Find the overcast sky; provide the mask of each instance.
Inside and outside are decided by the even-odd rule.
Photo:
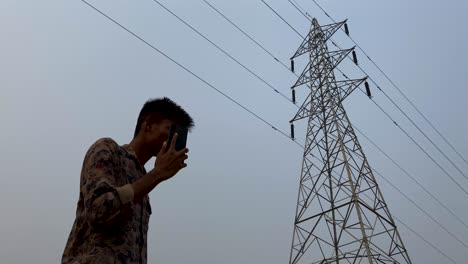
[[[139,110],[148,98],[167,96],[183,106],[195,118],[196,126],[188,140],[190,151],[189,166],[173,179],[158,186],[150,195],[153,211],[150,223],[148,250],[150,263],[288,263],[302,158],[299,147],[157,53],[78,0],[15,1],[3,0],[0,4],[0,118],[2,125],[0,163],[2,186],[0,194],[0,259],[2,263],[59,263],[73,221],[79,192],[79,176],[84,155],[91,144],[100,137],[111,137],[123,145],[131,140]],[[325,9],[337,20],[347,19],[352,36],[460,152],[468,159],[466,90],[468,33],[464,19],[468,6],[465,1],[405,1],[357,1],[319,0]],[[296,108],[229,59],[152,1],[95,0],[90,2],[283,131],[287,132]],[[389,120],[361,92],[356,92],[344,102],[351,122],[373,140],[464,221],[468,223],[467,196]],[[283,93],[288,95],[296,77],[257,47],[200,0],[182,1],[160,0],[166,5]],[[208,0],[287,65],[302,40],[258,0],[227,1]],[[376,175],[391,212],[457,262],[466,263],[468,250]],[[358,135],[371,165],[468,245],[468,230],[436,203],[367,141]],[[415,112],[359,50],[360,65],[428,134],[464,173],[468,175],[468,167]],[[391,104],[375,86],[371,86],[375,100],[431,154],[464,188],[468,188],[468,182]],[[441,264],[449,261],[403,226],[399,225],[400,233],[414,263]],[[311,25],[285,0],[268,0],[270,4],[304,36]],[[309,0],[295,0],[324,25],[331,21]],[[341,67],[353,79],[365,75],[346,61]],[[352,47],[353,43],[340,32],[333,38],[343,47]],[[305,132],[298,123],[296,134],[300,142],[304,141]],[[296,66],[299,72],[305,64],[300,59]],[[154,159],[145,166],[151,170]]]

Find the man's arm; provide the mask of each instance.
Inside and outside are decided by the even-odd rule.
[[[134,196],[133,190],[130,184],[119,186],[118,182],[125,182],[116,171],[116,166],[119,166],[116,152],[118,145],[110,139],[101,139],[92,145],[87,154],[84,161],[80,188],[84,198],[85,214],[89,224],[93,226],[100,225],[111,222],[120,214],[123,208],[131,208]]]
[[[110,222],[116,218],[124,207],[130,207],[134,202],[138,202],[160,183],[174,176],[178,171],[186,166],[185,161],[187,158],[188,149],[184,149],[178,152],[175,151],[176,134],[172,140],[170,148],[166,151],[166,141],[163,145],[160,152],[157,157],[155,168],[148,173],[143,177],[132,184],[127,184],[119,187],[117,183],[120,175],[116,174],[115,168],[118,162],[115,155],[117,144],[110,139],[102,139],[97,141],[89,150],[83,165],[83,176],[81,186],[81,190],[84,196],[85,209],[88,222],[92,225],[98,225]]]

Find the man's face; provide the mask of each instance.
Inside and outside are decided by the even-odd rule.
[[[168,138],[170,130],[170,128],[173,123],[171,120],[166,119],[162,120],[162,121],[151,124],[145,134],[146,135],[146,139],[145,141],[148,145],[150,149],[153,156],[157,156],[163,144]]]

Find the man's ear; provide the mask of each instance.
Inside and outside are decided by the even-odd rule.
[[[150,132],[152,128],[152,126],[151,122],[149,122],[150,117],[147,117],[143,123],[142,125],[144,129],[144,132]]]

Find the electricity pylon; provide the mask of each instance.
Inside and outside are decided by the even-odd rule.
[[[297,263],[412,263],[368,162],[342,104],[343,100],[360,85],[364,83],[370,97],[369,88],[365,78],[353,80],[336,81],[334,71],[338,64],[351,53],[355,64],[357,60],[354,48],[345,50],[329,51],[326,43],[336,31],[344,25],[346,33],[349,34],[346,21],[322,26],[313,18],[311,30],[291,59],[291,67],[294,68],[294,58],[305,54],[309,54],[309,63],[292,88],[295,103],[295,88],[304,84],[311,91],[291,121],[291,135],[294,139],[294,122],[307,118],[308,122],[298,198],[289,264]]]

